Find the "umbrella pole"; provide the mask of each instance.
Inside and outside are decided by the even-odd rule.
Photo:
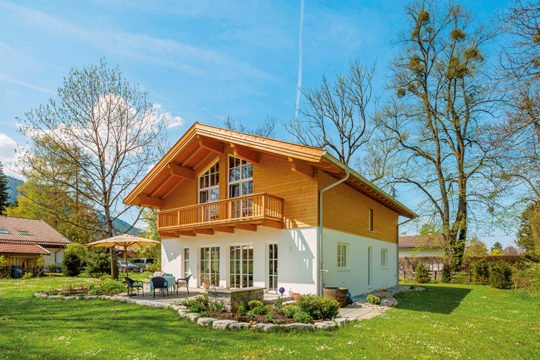
[[[127,245],[125,245],[124,248],[124,256],[125,264],[126,270],[125,268],[126,274],[126,279],[129,275],[129,269],[127,259]]]

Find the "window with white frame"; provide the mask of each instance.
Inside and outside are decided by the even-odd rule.
[[[206,203],[219,200],[219,162],[217,162],[212,166],[205,172],[199,176],[199,203]]]
[[[382,249],[381,250],[381,257],[380,255],[381,261],[381,266],[382,268],[386,268],[388,265],[388,249],[384,248]]]
[[[346,269],[348,266],[348,244],[342,243],[338,243],[337,248],[337,265],[338,269]]]
[[[184,277],[190,276],[189,275],[191,274],[190,269],[189,260],[190,262],[190,253],[189,248],[184,248],[183,265],[184,269],[183,267]]]
[[[253,192],[253,165],[247,161],[231,156],[229,159],[229,177],[228,198],[234,198],[252,194]],[[233,202],[233,218],[248,217],[252,215],[252,207],[253,199],[244,199]]]

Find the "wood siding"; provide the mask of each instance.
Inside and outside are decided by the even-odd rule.
[[[253,165],[254,194],[267,193],[282,198],[283,202],[284,228],[290,228],[313,226],[317,226],[317,180],[292,171],[288,160],[261,154],[259,162]],[[183,180],[164,200],[164,205],[161,210],[165,210],[198,204],[197,194],[198,190],[197,181]],[[229,152],[227,148],[225,153],[219,156],[220,166],[220,200],[228,199],[228,160]]]
[[[357,191],[345,184],[341,184],[336,187],[324,193],[323,206],[323,227],[331,229],[398,244],[397,233],[398,213],[390,209]],[[338,180],[320,171],[316,174],[320,190]],[[374,227],[373,231],[369,231],[369,209],[373,209],[373,223]]]

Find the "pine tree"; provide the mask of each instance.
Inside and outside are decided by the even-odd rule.
[[[4,215],[6,209],[9,205],[8,188],[8,179],[6,175],[4,174],[3,170],[3,166],[1,162],[0,163],[0,215]]]

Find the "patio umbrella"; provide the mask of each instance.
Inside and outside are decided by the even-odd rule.
[[[127,277],[129,272],[127,258],[127,248],[137,246],[141,247],[144,246],[152,246],[162,244],[158,241],[152,240],[131,235],[127,234],[123,234],[117,236],[97,241],[92,242],[87,244],[88,247],[114,247],[121,246],[124,250],[124,254],[126,277]]]

